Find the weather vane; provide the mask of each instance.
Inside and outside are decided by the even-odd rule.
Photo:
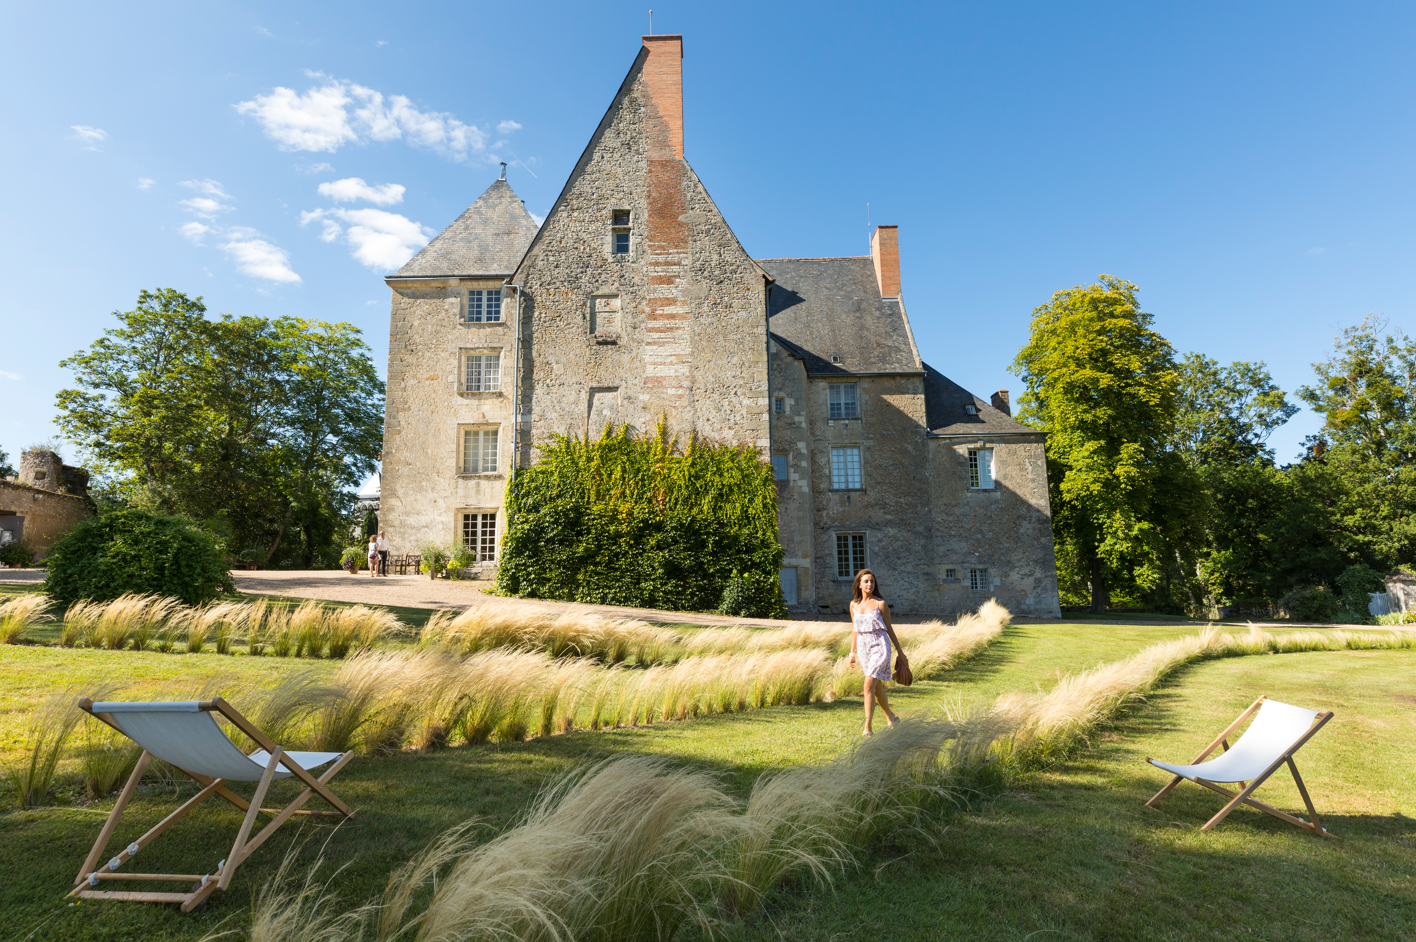
[[[653,11],[651,8],[649,11],[649,24],[650,28],[649,31],[650,35],[653,35],[652,20]]]

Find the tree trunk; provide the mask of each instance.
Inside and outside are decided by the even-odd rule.
[[[1103,570],[1103,562],[1099,556],[1093,556],[1092,560],[1090,585],[1092,598],[1091,609],[1093,613],[1104,613],[1109,605],[1109,597]]]
[[[294,510],[293,504],[288,505],[286,513],[278,528],[273,542],[265,554],[265,565],[269,569],[271,559],[279,546],[285,530],[291,520]]]

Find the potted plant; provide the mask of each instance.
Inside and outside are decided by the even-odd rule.
[[[349,546],[342,551],[340,566],[352,575],[358,573],[361,563],[365,557],[366,551],[363,546]]]
[[[34,554],[27,540],[21,539],[8,542],[0,546],[0,563],[11,568],[17,568],[28,567],[33,562]]]
[[[445,569],[448,559],[448,554],[446,549],[435,544],[427,544],[421,548],[420,572],[429,574],[430,579],[434,579]]]

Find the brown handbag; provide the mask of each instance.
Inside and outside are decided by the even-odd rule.
[[[906,658],[902,651],[896,657],[893,675],[893,680],[903,686],[910,686],[913,681],[913,676]]]

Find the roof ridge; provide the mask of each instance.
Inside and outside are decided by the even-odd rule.
[[[868,255],[863,255],[859,256],[843,256],[809,257],[756,258],[752,261],[761,262],[784,261],[823,261],[846,260],[862,260],[872,258]]]

